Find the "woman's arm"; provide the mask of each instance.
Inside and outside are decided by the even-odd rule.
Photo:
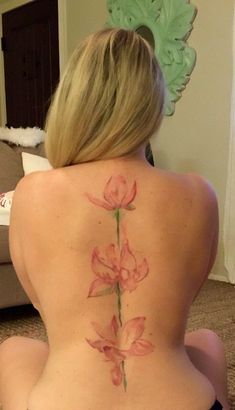
[[[30,201],[30,187],[34,182],[34,178],[35,174],[30,174],[19,182],[17,186],[14,194],[13,199],[11,210],[9,232],[9,244],[11,259],[16,272],[18,278],[22,286],[35,308],[40,312],[40,306],[38,298],[35,290],[31,282],[26,269],[24,262],[24,258],[22,246],[22,231],[26,228],[25,224],[27,224],[27,218],[24,217],[27,212],[27,208]]]

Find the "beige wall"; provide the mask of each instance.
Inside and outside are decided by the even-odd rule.
[[[107,18],[106,7],[106,0],[82,0],[78,1],[70,0],[66,0],[67,6],[67,24],[68,36],[67,40],[68,48],[68,55],[70,55],[77,43],[90,33],[94,31],[98,30],[104,27]]]
[[[191,46],[195,48],[197,53],[197,63],[182,98],[176,105],[176,110],[174,116],[166,118],[157,138],[153,138],[153,147],[156,161],[159,166],[181,172],[193,171],[199,173],[211,181],[217,193],[220,211],[220,237],[219,250],[216,263],[213,270],[213,274],[225,276],[223,248],[223,226],[225,197],[230,131],[230,118],[232,83],[232,40],[233,18],[233,0],[227,0],[223,3],[219,0],[193,0],[198,9],[198,13],[194,23],[194,28],[188,40]]]
[[[34,0],[0,0],[0,12],[3,13],[10,10],[20,6]]]

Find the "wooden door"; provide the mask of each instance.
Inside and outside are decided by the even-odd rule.
[[[7,126],[18,127],[31,127],[35,126],[44,127],[45,116],[50,103],[51,96],[54,91],[59,79],[59,56],[58,33],[58,7],[57,0],[36,0],[3,14],[3,33],[2,46],[4,54],[5,87],[6,95]]]

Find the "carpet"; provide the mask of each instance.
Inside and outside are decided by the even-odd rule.
[[[231,410],[235,410],[235,287],[226,283],[208,280],[204,285],[201,291],[191,308],[187,328],[188,332],[200,328],[208,328],[216,332],[222,339],[224,343],[226,352],[228,367],[228,381],[229,397],[231,405]],[[45,328],[37,311],[30,305],[10,308],[0,310],[0,343],[8,337],[15,335],[21,335],[40,339],[46,342],[47,338]]]
[[[188,322],[187,330],[190,331],[200,328],[208,328],[216,332],[222,339],[225,347],[228,370],[228,383],[229,397],[231,406],[231,410],[235,410],[235,286],[221,282],[210,280],[208,280],[203,287],[197,298],[192,305]]]

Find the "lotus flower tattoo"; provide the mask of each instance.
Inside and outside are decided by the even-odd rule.
[[[143,259],[139,264],[133,253],[130,249],[128,241],[126,241],[120,250],[113,244],[108,246],[105,251],[105,256],[101,256],[99,249],[95,248],[92,255],[92,269],[97,278],[92,283],[90,287],[88,296],[102,296],[106,294],[110,294],[116,291],[116,285],[119,284],[121,292],[127,291],[131,292],[137,288],[139,282],[145,278],[149,270],[146,259]]]
[[[145,317],[137,317],[126,322],[123,327],[119,327],[118,322],[114,314],[110,324],[107,327],[103,328],[97,323],[92,323],[93,327],[100,339],[93,341],[87,338],[87,341],[91,346],[99,351],[99,352],[104,354],[106,360],[112,362],[114,365],[111,370],[111,376],[113,384],[117,386],[122,383],[124,375],[123,367],[122,363],[126,360],[133,356],[143,356],[154,351],[154,347],[151,342],[141,338],[144,330]]]
[[[136,182],[134,182],[132,188],[128,189],[126,180],[123,176],[119,175],[118,176],[114,176],[109,179],[105,187],[103,194],[104,199],[100,199],[95,197],[88,193],[86,195],[90,201],[94,204],[104,208],[107,210],[114,210],[124,208],[122,209],[132,210],[136,208],[130,203],[135,199],[136,193]]]
[[[135,206],[132,203],[136,196],[137,191],[136,180],[129,190],[126,179],[123,176],[119,175],[110,178],[106,184],[103,194],[103,199],[99,199],[88,193],[86,195],[90,202],[109,211],[114,211],[116,222],[116,228],[117,244],[112,243],[107,246],[102,253],[97,246],[92,250],[91,261],[91,267],[96,277],[89,286],[88,297],[95,297],[108,295],[116,293],[117,299],[118,321],[114,314],[110,324],[104,328],[95,322],[92,322],[93,327],[100,338],[96,340],[86,339],[90,346],[104,354],[106,361],[112,362],[111,376],[113,384],[118,386],[122,383],[126,392],[127,382],[125,368],[125,361],[132,356],[143,356],[154,351],[154,347],[151,342],[141,339],[144,329],[145,317],[140,316],[130,320],[123,324],[122,319],[122,294],[127,291],[131,292],[137,289],[139,282],[143,280],[149,273],[149,267],[146,258],[137,259],[130,247],[128,238],[121,245],[120,240],[121,212],[128,210],[134,210]]]

